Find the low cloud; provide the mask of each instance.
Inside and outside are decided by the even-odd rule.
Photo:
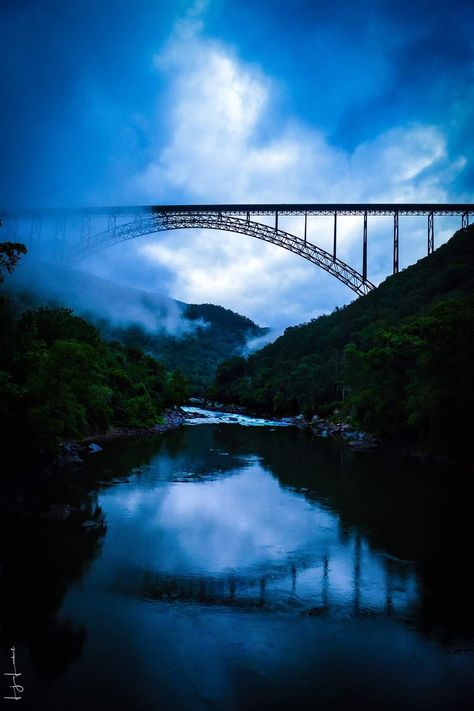
[[[274,341],[282,334],[282,330],[273,329],[269,329],[264,335],[249,339],[246,343],[241,352],[241,356],[247,356],[252,353],[263,348],[266,345]]]
[[[139,327],[150,334],[162,334],[182,339],[195,332],[197,328],[206,328],[209,324],[202,319],[191,320],[186,317],[185,311],[186,305],[160,295],[118,285],[75,269],[69,269],[39,262],[29,256],[24,258],[8,281],[8,286],[18,292],[29,292],[42,305],[55,305],[60,304],[74,309],[78,314],[91,317],[94,321],[107,322],[107,326],[115,328]]]

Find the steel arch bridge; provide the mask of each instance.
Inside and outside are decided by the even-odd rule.
[[[427,216],[427,254],[434,252],[434,215],[457,215],[461,217],[461,227],[468,227],[470,216],[474,215],[474,204],[335,204],[262,204],[172,205],[63,209],[38,209],[0,210],[0,217],[10,238],[39,243],[45,223],[49,225],[55,241],[57,260],[72,266],[86,258],[115,244],[149,234],[170,230],[204,228],[247,235],[274,244],[302,257],[334,276],[358,295],[365,295],[375,288],[367,274],[368,216],[393,216],[393,274],[399,271],[399,216]],[[338,216],[363,216],[362,246],[362,268],[361,272],[337,257],[337,232]],[[332,254],[307,240],[307,225],[309,216],[333,216],[333,248]],[[279,228],[279,216],[304,215],[304,231],[302,236],[297,236]],[[254,220],[258,216],[271,216],[275,223],[270,225]]]
[[[74,263],[113,244],[148,234],[176,229],[186,229],[205,228],[247,235],[274,244],[298,255],[327,271],[360,295],[367,293],[375,287],[370,281],[364,280],[361,274],[340,259],[334,257],[326,251],[304,239],[277,228],[245,218],[230,215],[210,213],[205,214],[199,213],[167,214],[159,213],[153,216],[109,228],[91,238],[89,242],[81,245],[70,255]]]

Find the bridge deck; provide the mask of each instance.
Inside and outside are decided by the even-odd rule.
[[[317,215],[371,215],[385,216],[402,215],[474,215],[474,204],[465,203],[339,203],[261,204],[226,203],[222,204],[151,205],[131,206],[82,207],[0,209],[0,217],[9,218],[20,218],[74,216],[129,215],[165,213],[217,213],[233,215],[244,215],[248,213],[254,215]]]

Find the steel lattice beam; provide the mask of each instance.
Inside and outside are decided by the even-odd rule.
[[[337,278],[359,295],[363,295],[375,288],[373,284],[346,263],[313,244],[278,228],[231,215],[224,215],[220,212],[206,213],[197,212],[187,212],[161,213],[150,217],[138,219],[128,223],[111,227],[89,238],[88,243],[83,242],[74,250],[70,252],[68,261],[73,264],[114,244],[152,233],[175,229],[189,229],[204,228],[244,234],[279,246],[312,262]]]

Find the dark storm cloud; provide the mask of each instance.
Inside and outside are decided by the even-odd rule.
[[[113,193],[117,170],[122,160],[128,167],[139,161],[144,127],[132,120],[135,116],[149,114],[156,99],[157,88],[152,56],[172,26],[179,3],[142,0],[131,2],[76,1],[66,2],[17,0],[1,4],[0,43],[1,48],[0,79],[3,100],[0,121],[0,147],[2,159],[0,190],[1,204],[56,204],[94,201],[108,192]]]
[[[349,149],[394,125],[416,122],[429,122],[447,128],[449,140],[458,148],[460,143],[473,147],[472,114],[467,115],[467,107],[472,106],[472,89],[474,82],[474,49],[472,31],[474,24],[474,4],[469,0],[437,1],[429,0],[360,0],[356,2],[341,0],[296,1],[289,3],[278,0],[262,0],[257,3],[218,3],[210,14],[212,31],[239,45],[240,53],[247,59],[264,62],[264,66],[288,86],[288,101],[299,116],[325,130],[335,143]],[[466,109],[466,115],[453,126],[453,113],[458,103]]]

